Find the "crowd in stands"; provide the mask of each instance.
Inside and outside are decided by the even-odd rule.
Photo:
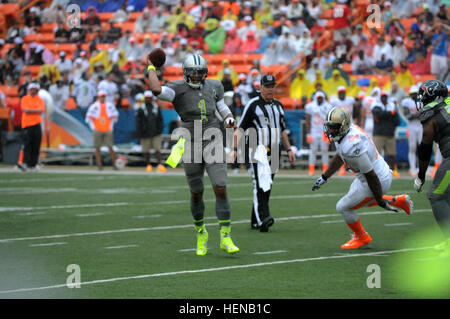
[[[24,11],[23,22],[15,20],[0,43],[0,85],[19,86],[19,97],[25,96],[28,82],[35,80],[52,95],[58,108],[65,109],[69,99],[74,98],[76,107],[85,110],[94,102],[99,90],[106,91],[106,99],[120,108],[133,108],[136,95],[146,90],[144,71],[147,55],[153,48],[161,47],[166,53],[166,67],[179,67],[188,53],[196,53],[205,55],[226,54],[255,54],[260,56],[246,72],[237,72],[229,60],[224,59],[215,74],[209,75],[223,82],[226,91],[234,91],[233,106],[238,109],[257,93],[262,66],[282,65],[295,61],[294,67],[303,66],[292,76],[287,95],[298,100],[297,109],[303,109],[319,90],[329,99],[337,93],[339,87],[346,87],[347,95],[358,99],[362,94],[369,95],[374,88],[385,90],[400,103],[414,83],[417,75],[431,75],[446,82],[449,78],[448,66],[449,8],[440,0],[381,1],[345,0],[216,1],[187,0],[181,1],[121,0],[119,9],[109,14],[107,21],[94,5],[83,10],[79,20],[65,12],[70,0],[43,1]],[[367,7],[371,2],[379,5],[381,18],[377,27],[369,27],[370,11],[363,20],[356,19],[360,12],[356,8],[362,1]],[[52,26],[52,43],[40,41],[38,36],[46,26]],[[326,31],[331,31],[328,44],[324,50],[319,50],[319,41]],[[54,44],[73,44],[77,49],[69,51],[53,49]],[[38,74],[32,74],[26,66],[41,66]],[[162,81],[166,80],[164,68],[158,74]],[[388,79],[380,84],[375,75]],[[107,8],[108,1],[104,1],[101,9]]]

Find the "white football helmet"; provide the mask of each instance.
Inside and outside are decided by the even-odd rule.
[[[200,87],[207,75],[208,71],[207,61],[202,56],[195,54],[189,54],[185,59],[182,66],[183,73],[185,82],[191,87],[196,89]]]
[[[339,107],[334,107],[327,113],[324,125],[324,130],[328,137],[330,141],[334,141],[338,142],[349,132],[351,122],[349,113],[343,108]]]

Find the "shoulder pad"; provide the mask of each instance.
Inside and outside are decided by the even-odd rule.
[[[350,131],[346,137],[344,142],[342,146],[342,154],[346,157],[355,157],[359,156],[363,153],[365,152],[364,144],[361,135],[356,132],[354,132]]]
[[[419,120],[423,123],[429,120],[435,113],[435,106],[439,104],[435,102],[432,102],[422,108],[421,112],[420,110]]]

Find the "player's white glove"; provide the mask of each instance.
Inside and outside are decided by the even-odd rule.
[[[225,119],[224,124],[225,122],[225,127],[228,128],[234,128],[236,124],[236,122],[234,118],[233,117],[229,117]]]
[[[318,178],[312,188],[312,191],[318,190],[319,188],[327,182],[327,178],[325,178],[322,174],[322,176]]]
[[[398,212],[398,209],[390,205],[389,202],[383,199],[380,199],[382,200],[378,202],[378,205],[386,210],[396,212]]]
[[[425,181],[423,181],[418,177],[416,177],[414,181],[414,188],[417,192],[421,192],[422,191],[422,187]]]

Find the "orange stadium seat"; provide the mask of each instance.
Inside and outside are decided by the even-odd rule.
[[[284,109],[287,110],[291,109],[296,109],[296,107],[300,105],[300,100],[289,97],[284,97],[280,98],[280,101],[283,106]]]
[[[413,78],[415,83],[422,82],[433,79],[437,78],[436,77],[436,75],[430,74],[428,75],[413,75]]]
[[[18,87],[16,86],[0,86],[0,91],[4,93],[7,97],[17,97],[19,96],[18,91]]]
[[[17,104],[20,103],[20,98],[18,97],[10,97],[6,99],[6,102],[7,106],[12,106]]]
[[[76,109],[77,107],[76,101],[75,101],[73,97],[69,97],[66,102],[66,106],[65,109],[68,110]]]
[[[23,71],[24,74],[26,70],[29,70],[31,73],[33,77],[35,77],[39,74],[41,67],[41,65],[27,65],[26,67],[25,65],[22,71]]]
[[[101,23],[108,23],[110,19],[113,19],[115,15],[115,13],[113,12],[101,12],[99,13],[98,13]]]
[[[54,33],[54,29],[58,26],[57,25],[56,23],[44,23],[39,30],[40,33]]]
[[[322,19],[332,19],[333,17],[333,9],[326,9],[320,17]]]
[[[133,22],[125,22],[121,23],[118,23],[117,26],[121,28],[123,33],[127,30],[131,31],[132,32],[134,31],[134,27],[135,23]]]
[[[403,26],[405,29],[406,33],[409,33],[411,29],[412,24],[417,22],[417,19],[415,18],[403,18],[405,19],[401,19],[400,22]]]
[[[182,76],[183,74],[182,68],[181,67],[171,66],[166,66],[163,73],[165,77],[170,76]]]

